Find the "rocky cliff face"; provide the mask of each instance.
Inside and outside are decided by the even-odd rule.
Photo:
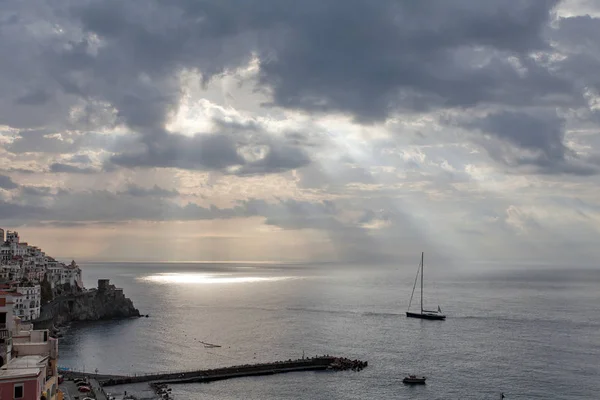
[[[41,315],[36,324],[41,327],[58,326],[73,321],[94,321],[101,320],[120,319],[140,316],[139,312],[134,306],[132,301],[124,295],[121,289],[112,287],[100,290],[96,289],[84,292],[57,298],[51,302],[43,306]]]
[[[139,317],[140,313],[134,306],[132,301],[124,296],[123,292],[119,290],[110,290],[104,291],[92,290],[84,295],[77,297],[75,301],[68,301],[69,315],[71,321],[89,321],[113,319],[119,319],[133,317]]]

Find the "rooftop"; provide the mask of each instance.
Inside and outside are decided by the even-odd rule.
[[[12,379],[30,377],[37,377],[40,372],[40,368],[23,368],[21,369],[0,369],[0,380],[5,379]]]
[[[2,367],[1,371],[8,369],[8,370],[15,369],[26,369],[35,368],[38,366],[44,366],[48,356],[28,355],[20,357],[11,359],[6,365]]]

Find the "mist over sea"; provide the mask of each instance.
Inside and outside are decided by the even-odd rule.
[[[143,314],[150,314],[150,318],[74,325],[60,342],[60,366],[104,373],[136,373],[196,369],[302,357],[326,353],[367,360],[370,366],[361,372],[296,373],[239,379],[203,384],[173,385],[175,400],[220,399],[498,399],[502,390],[508,399],[599,399],[600,384],[600,271],[567,269],[500,270],[486,265],[486,271],[453,273],[434,267],[425,271],[425,303],[429,308],[439,305],[449,318],[445,321],[426,321],[404,317],[417,270],[416,265],[394,266],[292,265],[137,263],[82,264],[85,287],[95,287],[98,278],[108,278],[130,297]],[[428,376],[427,386],[405,387],[400,380],[409,372]],[[218,344],[223,347],[207,349],[199,341]]]

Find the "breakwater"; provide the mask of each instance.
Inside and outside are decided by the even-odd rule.
[[[292,372],[309,371],[323,371],[328,370],[333,371],[350,370],[359,371],[368,366],[368,362],[341,357],[327,356],[316,357],[256,364],[247,364],[221,368],[176,372],[127,376],[85,374],[73,371],[64,373],[70,376],[86,376],[95,378],[104,386],[113,386],[126,384],[147,382],[152,383],[154,388],[166,384],[189,383],[206,383],[214,381],[243,377],[269,375]]]

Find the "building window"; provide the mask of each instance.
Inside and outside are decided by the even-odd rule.
[[[20,399],[24,397],[24,385],[22,384],[15,384],[14,387],[14,399]]]

